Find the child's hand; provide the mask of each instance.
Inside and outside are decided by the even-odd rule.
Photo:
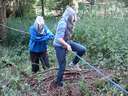
[[[72,49],[70,45],[68,44],[66,44],[66,47],[68,51],[72,51]]]

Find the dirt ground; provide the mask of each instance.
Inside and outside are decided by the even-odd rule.
[[[104,70],[98,69],[104,74],[105,74],[106,77],[103,77],[99,75],[101,74],[96,74],[98,73],[94,70],[83,69],[82,71],[78,71],[67,69],[64,74],[63,79],[64,77],[64,86],[62,87],[54,87],[53,82],[55,78],[56,74],[56,70],[52,69],[54,70],[47,71],[43,73],[39,73],[37,77],[37,75],[38,74],[28,77],[26,77],[24,78],[25,82],[29,84],[33,90],[37,92],[38,94],[38,96],[84,96],[86,95],[81,92],[80,83],[79,85],[80,81],[85,82],[87,86],[90,91],[93,96],[98,96],[98,94],[95,83],[93,82],[96,80],[104,80],[104,79],[112,76],[111,71],[111,70],[104,69]],[[38,77],[42,77],[39,81],[37,78]],[[51,87],[53,87],[53,88],[51,90]]]

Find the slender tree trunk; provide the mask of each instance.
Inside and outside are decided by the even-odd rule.
[[[5,25],[6,23],[6,7],[5,3],[6,5],[6,0],[0,0],[0,24],[1,24]],[[0,25],[0,41],[2,41],[6,39],[6,28],[5,27]]]
[[[45,16],[44,11],[44,0],[41,0],[41,4],[42,10],[42,16]]]

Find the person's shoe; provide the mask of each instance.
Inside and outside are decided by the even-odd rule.
[[[53,90],[59,87],[63,87],[63,82],[59,82],[59,83],[56,81],[54,80],[50,83],[49,88],[51,90]]]
[[[73,62],[70,62],[69,64],[69,68],[70,66],[72,71],[73,70],[81,71],[81,67],[80,69],[79,64],[75,64],[74,66]]]
[[[51,90],[55,90],[57,87],[56,81],[54,79],[51,83],[50,81],[49,88],[47,89]]]
[[[61,83],[57,83],[58,87],[63,87],[63,82],[59,82]]]
[[[39,65],[35,64],[32,64],[32,71],[33,73],[37,73],[39,70]]]
[[[73,62],[70,62],[69,65],[69,67],[73,67],[74,66]]]
[[[77,71],[81,71],[81,67],[80,69],[79,64],[77,64],[73,66],[72,69]]]

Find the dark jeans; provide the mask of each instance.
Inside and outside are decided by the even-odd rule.
[[[58,85],[63,85],[61,84],[63,80],[63,75],[65,70],[66,64],[66,56],[67,50],[65,48],[61,47],[55,47],[57,60],[58,60],[59,68],[58,73],[57,71],[57,76],[56,81]],[[80,44],[72,41],[68,42],[68,45],[69,43],[71,47],[74,52],[76,52],[77,55],[81,57],[81,56],[85,54],[86,48]],[[78,63],[80,59],[76,56],[75,56],[72,61],[74,65]]]
[[[47,51],[43,52],[39,52],[39,53],[34,52],[30,52],[30,58],[32,65],[32,72],[37,73],[35,72],[39,71],[39,61],[41,61],[42,66],[44,70],[45,70],[45,69],[50,67],[48,57]]]

